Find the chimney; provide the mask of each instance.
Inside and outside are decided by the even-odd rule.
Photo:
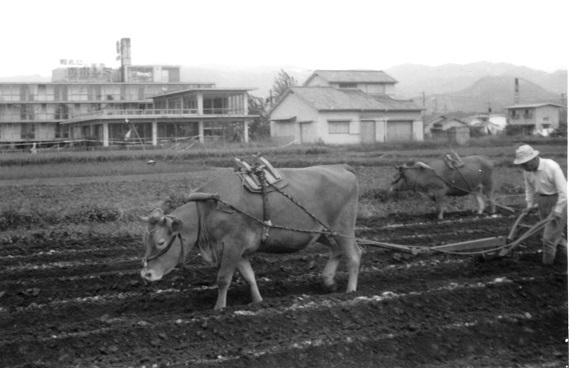
[[[519,82],[518,78],[515,78],[515,104],[518,104],[519,102]]]
[[[117,44],[117,52],[118,54],[117,59],[120,59],[121,63],[121,70],[122,82],[128,82],[128,68],[131,64],[131,47],[130,38],[122,38]]]

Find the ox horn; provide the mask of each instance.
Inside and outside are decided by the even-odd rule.
[[[150,215],[151,216],[141,216],[139,217],[142,221],[156,223],[162,223],[165,221],[165,217],[163,212],[161,208],[157,208],[155,209],[154,209]]]
[[[211,193],[193,192],[195,193],[190,193],[187,199],[189,201],[204,201],[212,199],[218,201],[220,198],[219,194],[215,193]]]
[[[422,162],[416,162],[416,166],[430,170],[433,169],[430,166]]]

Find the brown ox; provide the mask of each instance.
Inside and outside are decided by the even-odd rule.
[[[358,202],[358,184],[352,169],[346,165],[321,166],[298,169],[280,169],[279,173],[286,185],[282,190],[292,197],[321,222],[317,221],[301,208],[277,191],[271,190],[266,194],[273,227],[267,227],[258,221],[263,218],[263,200],[260,194],[252,193],[245,189],[240,178],[235,173],[227,172],[209,182],[189,197],[190,202],[182,205],[167,216],[160,209],[156,209],[147,217],[141,217],[147,224],[144,240],[146,249],[141,275],[145,280],[158,281],[182,261],[194,246],[198,246],[203,259],[219,268],[217,279],[218,297],[214,309],[225,308],[226,296],[236,267],[248,284],[253,302],[261,302],[261,298],[248,257],[257,252],[284,253],[299,251],[317,240],[331,247],[331,255],[322,273],[324,285],[330,289],[335,290],[334,276],[341,257],[345,257],[347,262],[348,278],[347,292],[356,291],[362,249],[356,244],[354,231]],[[324,236],[322,231],[327,228],[334,232],[331,237]],[[279,225],[290,229],[276,228]],[[261,241],[266,233],[268,238]]]
[[[489,199],[491,213],[495,213],[495,203],[493,197],[493,163],[484,157],[478,156],[471,156],[462,158],[464,165],[458,168],[450,169],[442,159],[431,161],[426,164],[421,162],[409,163],[397,167],[398,173],[393,177],[391,191],[416,190],[428,193],[435,201],[438,219],[443,219],[444,201],[444,196],[463,196],[473,193],[476,197],[478,204],[478,214],[482,214],[485,207],[484,195]]]

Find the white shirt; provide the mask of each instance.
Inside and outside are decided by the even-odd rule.
[[[553,211],[557,214],[561,214],[565,209],[567,205],[567,184],[566,179],[558,163],[550,159],[539,158],[539,164],[537,170],[533,172],[523,171],[526,191],[526,202],[529,207],[534,205],[535,195],[540,194],[551,195],[558,194],[558,201]]]

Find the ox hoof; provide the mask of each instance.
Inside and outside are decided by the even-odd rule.
[[[338,285],[335,283],[333,283],[329,285],[323,283],[323,288],[328,292],[333,293],[331,292],[336,292],[338,289]]]

